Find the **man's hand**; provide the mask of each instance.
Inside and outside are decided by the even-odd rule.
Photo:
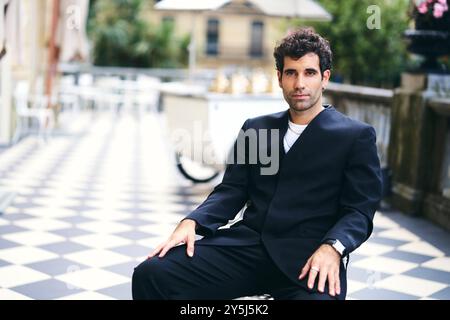
[[[328,278],[329,294],[333,296],[340,294],[340,287],[339,272],[341,256],[330,244],[322,244],[308,260],[303,268],[299,277],[300,280],[304,278],[309,271],[308,286],[311,290],[314,285],[317,275],[319,275],[318,290],[323,294],[325,283]]]
[[[195,220],[186,219],[180,222],[172,234],[167,240],[159,245],[147,258],[151,258],[159,253],[159,257],[161,258],[172,248],[177,245],[181,243],[187,243],[187,252],[188,256],[192,257],[194,253],[195,232],[196,224]]]

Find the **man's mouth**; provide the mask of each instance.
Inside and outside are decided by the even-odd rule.
[[[307,94],[295,94],[291,96],[293,97],[291,98],[297,99],[301,99],[299,100],[304,99],[305,99],[309,97],[309,95]]]

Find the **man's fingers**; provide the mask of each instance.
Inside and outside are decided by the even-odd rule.
[[[188,235],[187,246],[187,252],[188,256],[193,257],[194,251],[195,235],[190,235],[189,237]]]
[[[319,273],[319,280],[318,285],[318,289],[322,294],[324,291],[325,283],[327,279],[328,270],[326,269],[321,269]]]
[[[328,281],[329,291],[329,295],[334,296],[335,296],[335,273],[330,271],[328,274]]]
[[[159,245],[149,254],[148,258],[151,258],[160,252],[162,248],[166,245],[167,242],[165,242]]]
[[[164,257],[167,252],[173,247],[174,247],[176,243],[174,242],[176,241],[172,240],[168,242],[162,250],[160,254],[159,253],[159,258],[160,258]]]
[[[310,268],[310,260],[309,258],[307,262],[303,268],[299,277],[300,280],[304,278],[307,274]]]
[[[309,272],[308,285],[309,290],[310,289],[312,289],[314,285],[316,277],[317,277],[318,273],[318,271],[313,267],[312,266]]]
[[[336,294],[339,295],[340,295],[340,284],[339,271],[337,271],[335,275],[335,284]]]

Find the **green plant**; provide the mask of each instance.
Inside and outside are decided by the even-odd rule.
[[[174,36],[173,27],[170,23],[163,23],[159,25],[152,25],[143,14],[146,4],[144,0],[95,0],[92,9],[88,26],[88,33],[93,43],[93,61],[95,65],[104,66],[136,67],[145,68],[167,68],[182,67],[186,65],[187,47],[185,38],[179,39]]]
[[[330,41],[334,56],[332,75],[332,80],[343,81],[354,84],[384,87],[393,87],[399,84],[401,72],[405,69],[408,62],[405,42],[402,37],[408,26],[408,19],[407,15],[409,0],[348,0],[344,1],[326,0],[317,0],[321,5],[332,14],[333,20],[329,22],[309,22],[297,20],[297,25],[309,25]],[[368,27],[367,22],[370,15],[368,8],[373,5],[378,6],[380,15],[380,27],[372,29]]]

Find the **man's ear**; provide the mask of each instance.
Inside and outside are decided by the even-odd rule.
[[[328,84],[331,74],[331,71],[328,69],[323,72],[322,85],[325,86]]]
[[[278,70],[277,71],[277,75],[280,89],[281,87],[282,89],[282,73]]]

